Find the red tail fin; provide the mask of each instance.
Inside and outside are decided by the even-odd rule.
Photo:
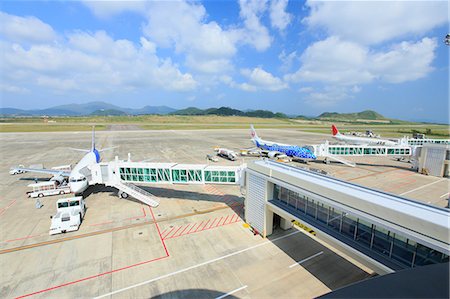
[[[334,137],[336,135],[339,134],[339,132],[336,126],[333,124],[332,127],[332,133]]]

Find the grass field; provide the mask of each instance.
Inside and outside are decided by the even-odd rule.
[[[228,116],[172,116],[144,115],[146,116],[78,117],[63,117],[51,118],[47,123],[41,118],[6,118],[0,119],[0,132],[42,132],[75,131],[89,131],[94,124],[97,130],[137,129],[148,130],[185,130],[208,129],[248,129],[250,124],[254,124],[256,128],[288,128],[311,132],[329,134],[332,121],[282,119],[276,119]],[[355,131],[363,132],[370,129],[384,137],[399,137],[410,135],[415,131],[426,134],[430,138],[449,138],[450,134],[448,125],[429,124],[404,122],[399,124],[339,122],[337,126],[342,132]]]

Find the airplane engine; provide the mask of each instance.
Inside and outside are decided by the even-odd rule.
[[[60,175],[56,175],[54,176],[49,180],[52,181],[56,181],[58,185],[61,185],[63,183],[64,179],[64,177]]]

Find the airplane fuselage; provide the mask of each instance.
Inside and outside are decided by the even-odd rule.
[[[258,148],[269,151],[274,151],[286,154],[287,156],[300,158],[303,159],[316,159],[316,156],[307,148],[294,145],[280,144],[260,139],[253,138],[252,140]]]
[[[376,145],[381,146],[394,146],[398,144],[393,141],[392,141],[384,139],[373,138],[361,137],[342,135],[343,134],[338,134],[334,136],[333,136],[336,140],[341,141],[345,143],[357,145],[368,145],[372,146]]]
[[[100,161],[100,157],[99,153],[95,148],[93,150],[87,153],[75,166],[70,173],[69,180],[69,186],[72,192],[76,194],[81,193],[87,189],[89,185],[89,183],[85,175],[81,173],[81,169],[88,167],[97,163]]]

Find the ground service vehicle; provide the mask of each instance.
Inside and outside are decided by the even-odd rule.
[[[233,151],[228,149],[222,148],[217,148],[216,151],[217,151],[217,155],[223,157],[232,161],[235,161],[237,157],[237,154]]]
[[[14,168],[16,167],[12,167],[11,169],[10,167],[9,173],[10,175],[21,174],[27,172],[19,169]],[[23,168],[24,166],[25,165],[20,165],[16,168]]]
[[[63,185],[59,185],[57,181],[48,181],[46,182],[42,182],[30,184],[29,183],[28,187],[32,188],[32,191],[27,192],[28,196],[28,197],[32,198],[48,196],[55,195],[60,195],[67,194],[71,193],[70,188],[67,184]]]
[[[51,217],[51,225],[49,233],[51,235],[73,231],[78,230],[81,224],[85,214],[86,208],[84,199],[80,196],[76,197],[64,198],[58,200],[56,204],[57,208],[57,213]]]

